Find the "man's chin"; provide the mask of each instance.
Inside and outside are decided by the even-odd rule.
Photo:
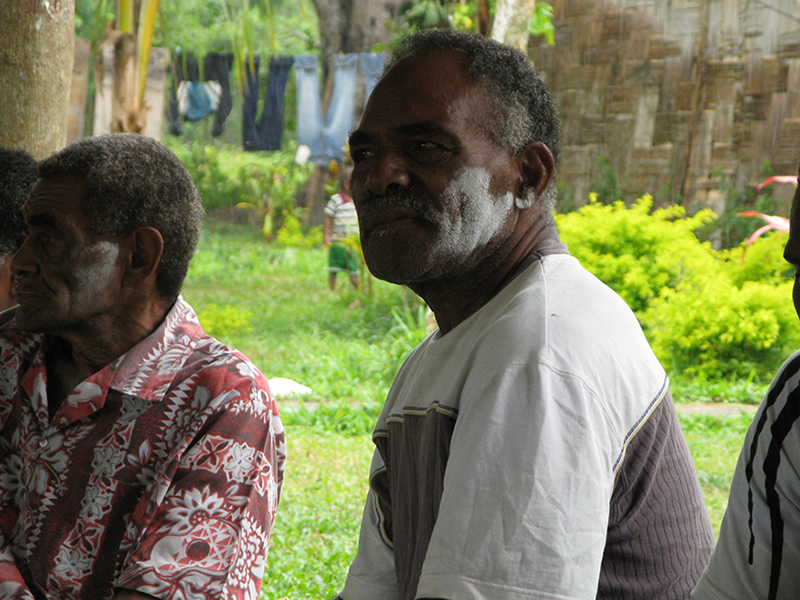
[[[48,329],[47,325],[41,310],[36,310],[23,306],[21,303],[17,308],[15,313],[16,325],[17,329],[29,333],[46,333]]]
[[[383,255],[379,257],[371,257],[365,253],[365,261],[372,275],[377,278],[398,285],[408,285],[417,282],[422,278],[425,271],[420,265],[413,261],[407,259],[410,257],[398,253],[393,255]]]

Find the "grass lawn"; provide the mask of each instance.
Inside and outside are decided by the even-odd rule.
[[[250,232],[212,223],[203,237],[184,289],[184,296],[196,308],[205,330],[242,351],[269,377],[288,377],[313,388],[309,399],[320,407],[312,411],[301,403],[285,403],[282,407],[288,442],[287,476],[270,551],[262,599],[318,600],[333,597],[342,587],[349,563],[356,551],[359,521],[367,488],[368,467],[372,451],[370,430],[391,381],[405,354],[425,336],[425,310],[416,297],[398,287],[372,280],[370,294],[352,291],[343,277],[336,292],[327,290],[326,253],[323,249],[282,248],[265,244]],[[719,530],[734,466],[752,415],[716,416],[693,414],[681,416],[681,423],[693,455],[715,532]],[[714,383],[698,387],[696,383],[674,386],[675,398],[757,401],[764,389],[748,382]]]

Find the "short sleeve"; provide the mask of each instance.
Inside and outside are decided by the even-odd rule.
[[[260,594],[269,541],[276,514],[282,480],[285,449],[283,428],[262,375],[253,371],[232,385],[230,376],[217,396],[203,385],[193,391],[192,404],[207,407],[203,424],[190,439],[177,445],[185,449],[159,473],[134,515],[142,529],[116,586],[163,598],[203,597],[236,600],[257,600]]]
[[[324,214],[330,218],[334,218],[338,207],[342,203],[341,198],[338,194],[334,194],[326,204],[324,210]]]
[[[367,497],[361,523],[357,554],[349,569],[345,585],[340,595],[345,600],[399,600],[400,594],[397,584],[392,546],[382,533],[382,518],[375,491],[370,490]],[[379,452],[376,450],[373,458],[371,470],[372,477],[378,476],[385,468]]]

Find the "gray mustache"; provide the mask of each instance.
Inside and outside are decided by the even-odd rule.
[[[390,191],[380,196],[374,195],[369,196],[357,206],[357,213],[359,220],[368,220],[375,216],[395,208],[402,208],[414,211],[424,220],[431,220],[431,214],[430,203],[413,190],[408,188]]]

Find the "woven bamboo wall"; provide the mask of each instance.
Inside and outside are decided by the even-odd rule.
[[[553,0],[556,46],[533,46],[530,54],[554,96],[562,117],[563,131],[559,185],[564,202],[581,206],[602,175],[598,157],[607,159],[617,175],[624,199],[629,202],[648,191],[659,203],[703,204],[719,212],[725,209],[726,189],[741,191],[759,181],[762,163],[768,160],[776,174],[796,174],[800,152],[800,0]],[[777,192],[790,199],[792,190]]]

